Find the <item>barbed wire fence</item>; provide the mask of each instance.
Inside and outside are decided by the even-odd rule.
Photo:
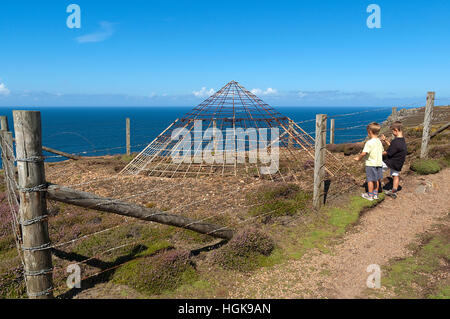
[[[167,193],[174,189],[186,187],[185,181],[176,182],[172,181],[163,186],[154,184],[152,188],[126,195],[121,193],[122,188],[118,187],[134,177],[113,175],[115,176],[107,176],[95,177],[88,181],[81,181],[77,183],[69,184],[64,187],[84,189],[88,187],[92,189],[98,184],[107,182],[109,189],[108,199],[96,204],[84,208],[92,211],[103,205],[111,205],[125,200],[139,202],[138,198],[143,198],[150,194],[156,194]],[[185,225],[187,227],[197,223],[202,223],[215,219],[220,221],[220,217],[224,215],[234,216],[231,221],[205,234],[212,235],[222,230],[231,229],[237,229],[256,220],[261,219],[276,212],[276,210],[268,211],[249,217],[240,219],[235,217],[235,214],[249,209],[253,205],[231,205],[223,210],[227,198],[244,191],[240,188],[224,193],[215,198],[214,204],[211,208],[215,214],[198,218]],[[4,174],[5,181],[9,188],[7,199],[11,214],[11,223],[21,264],[25,270],[25,266],[21,249],[23,244],[19,228],[23,223],[19,217],[19,211],[20,203],[17,195],[21,190],[17,183],[15,174],[5,169]],[[65,247],[70,247],[89,238],[117,231],[129,225],[129,217],[121,217],[111,223],[109,227],[97,230],[90,233],[80,233],[77,237],[49,245],[46,249],[59,250]],[[331,115],[327,119],[348,119],[334,130],[342,133],[364,128],[368,121],[363,119],[358,119],[358,116],[372,112],[386,111],[387,108],[352,113]],[[79,260],[74,264],[85,264],[100,257],[127,247],[146,244],[148,238],[121,243],[111,247],[105,247],[89,257]],[[189,207],[196,206],[211,199],[205,197],[194,200],[187,199],[179,205],[165,210],[165,213],[177,213],[189,211],[194,212]],[[99,271],[93,272],[83,277],[84,281],[115,269],[132,261],[128,260],[124,263],[104,267]],[[108,152],[125,149],[126,145],[107,148],[95,149],[76,153],[77,155]],[[2,134],[1,141],[2,153],[12,153],[12,160],[17,162],[18,159],[14,156],[14,147],[6,143]],[[48,288],[43,293],[49,294],[53,292],[66,293],[67,289],[65,283],[57,286]],[[67,265],[60,265],[51,269],[54,275],[58,274],[62,277],[67,274]],[[351,138],[361,141],[365,136],[364,129],[361,138],[356,139],[361,134],[337,134],[336,137],[340,136],[347,141]],[[357,187],[354,185],[328,194],[329,198],[348,192]],[[59,155],[44,156],[44,159],[59,159],[64,157]],[[62,171],[51,177],[58,179],[63,178],[66,174]],[[313,123],[315,119],[296,122],[297,123]],[[135,148],[146,146],[146,144],[135,144]],[[175,232],[182,232],[184,228],[178,228]],[[305,134],[315,135],[315,132],[309,132]],[[54,201],[49,200],[50,207]],[[73,261],[68,261],[73,265]],[[48,219],[49,215],[44,217]]]

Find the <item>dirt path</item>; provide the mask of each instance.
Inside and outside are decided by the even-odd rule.
[[[448,181],[450,177],[450,168],[437,174],[423,177],[408,176],[403,183],[403,190],[395,201],[389,197],[382,203],[362,216],[359,224],[352,229],[344,238],[341,243],[331,248],[331,253],[327,254],[316,251],[311,252],[303,256],[300,260],[292,261],[269,268],[262,269],[245,279],[245,283],[230,293],[229,297],[234,298],[353,298],[364,297],[364,292],[367,288],[366,281],[369,274],[365,271],[369,265],[374,264],[383,265],[393,258],[405,257],[409,255],[408,244],[417,241],[417,235],[425,232],[442,217],[449,213],[450,201],[450,185]]]

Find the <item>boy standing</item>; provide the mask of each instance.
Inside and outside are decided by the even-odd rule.
[[[378,135],[380,131],[381,127],[378,123],[372,122],[367,127],[367,132],[370,139],[366,142],[363,150],[361,154],[354,158],[355,161],[359,161],[367,155],[368,155],[365,163],[365,167],[368,187],[368,193],[363,193],[362,197],[368,200],[373,201],[374,199],[378,199],[378,190],[379,186],[378,182],[382,177],[382,159],[383,147]]]
[[[391,126],[392,133],[395,137],[390,143],[383,134],[380,139],[385,142],[388,146],[387,151],[383,152],[383,156],[386,156],[386,158],[383,162],[383,171],[386,171],[389,167],[390,171],[390,174],[393,178],[393,189],[385,192],[386,195],[396,198],[399,185],[399,174],[402,169],[404,163],[406,158],[407,152],[407,148],[405,140],[403,136],[402,127],[402,123],[399,121],[395,121]]]

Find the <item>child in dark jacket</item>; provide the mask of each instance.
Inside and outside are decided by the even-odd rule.
[[[391,126],[392,134],[396,137],[391,141],[387,140],[385,136],[381,135],[380,139],[388,145],[388,149],[382,154],[385,158],[383,161],[383,172],[390,168],[390,174],[393,178],[393,186],[392,190],[385,191],[385,194],[394,198],[397,198],[397,193],[399,185],[399,175],[405,161],[407,153],[407,148],[405,140],[403,136],[402,127],[402,123],[396,120]]]

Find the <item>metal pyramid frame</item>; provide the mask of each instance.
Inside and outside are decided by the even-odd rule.
[[[267,161],[259,159],[250,161],[251,156],[260,152],[271,154],[277,153],[279,159],[276,169],[264,174],[273,179],[284,179],[288,174],[296,178],[297,171],[304,170],[314,157],[314,139],[292,120],[278,112],[262,100],[235,81],[231,81],[181,118],[176,120],[160,134],[118,174],[136,175],[141,174],[162,177],[198,177],[207,175],[238,176],[245,174],[260,177],[262,172],[261,167],[269,165]],[[267,130],[268,142],[261,144],[257,136],[250,134],[241,139],[236,132],[248,132],[252,130],[259,132]],[[327,162],[326,172],[333,176],[339,168],[334,158]],[[221,132],[232,133],[230,139],[228,134],[224,137]],[[271,129],[277,129],[279,134],[273,134]],[[334,157],[331,153],[327,152],[327,157]],[[191,150],[182,152],[187,146]],[[216,159],[221,157],[225,159],[221,161]],[[203,150],[210,148],[208,153]],[[233,147],[239,144],[241,147]]]

